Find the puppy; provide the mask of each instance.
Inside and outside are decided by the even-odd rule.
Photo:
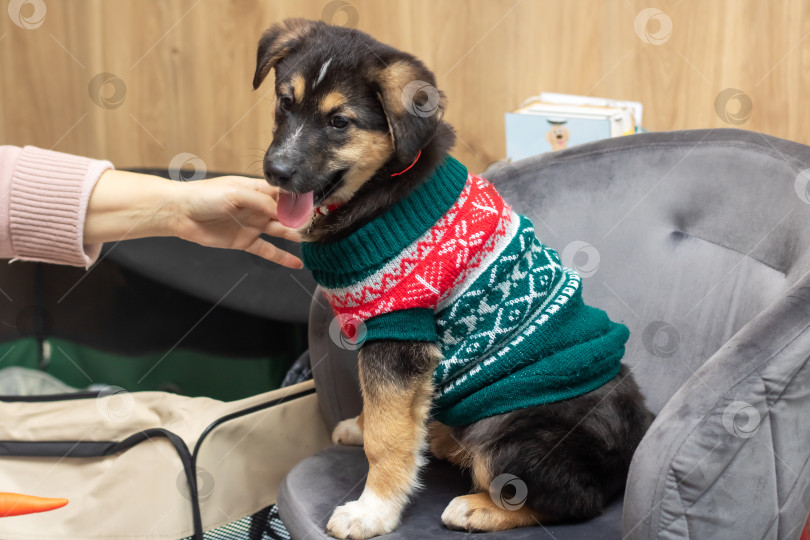
[[[336,508],[326,528],[333,537],[363,539],[391,532],[398,526],[405,505],[418,488],[427,446],[435,456],[471,469],[474,493],[453,499],[440,517],[448,528],[472,531],[494,531],[555,521],[588,519],[599,514],[611,497],[623,489],[630,460],[651,419],[630,373],[620,363],[628,330],[582,302],[580,276],[561,265],[557,252],[539,242],[528,219],[513,212],[488,182],[471,174],[448,154],[456,136],[442,119],[446,98],[436,87],[434,75],[417,59],[355,30],[292,18],[270,28],[259,41],[254,89],[274,68],[276,97],[274,136],[263,161],[267,181],[281,188],[278,206],[279,221],[303,231],[303,260],[324,290],[345,332],[364,340],[358,358],[364,404],[361,416],[339,423],[332,437],[337,443],[363,445],[369,464],[368,479],[359,499]]]

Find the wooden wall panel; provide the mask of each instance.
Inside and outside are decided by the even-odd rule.
[[[449,96],[448,120],[456,126],[460,140],[454,152],[476,172],[504,156],[503,113],[516,107],[526,98],[543,90],[637,100],[645,104],[645,125],[650,131],[729,126],[715,111],[716,96],[726,88],[737,88],[750,97],[753,108],[748,119],[738,126],[810,144],[810,111],[805,98],[810,76],[810,2],[803,0],[461,0],[344,0],[346,8],[335,16],[342,22],[353,9],[360,29],[422,58],[437,74],[439,85]],[[197,154],[210,169],[258,174],[260,157],[271,136],[272,93],[270,84],[254,92],[251,87],[256,42],[264,27],[289,15],[320,19],[329,0],[58,0],[43,0],[48,12],[39,27],[25,30],[0,11],[0,144],[32,144],[111,160],[119,166],[166,166],[179,152]],[[662,45],[645,43],[633,29],[637,14],[650,7],[660,9],[671,22],[672,32]],[[127,86],[122,104],[114,109],[96,105],[87,91],[91,80],[103,71],[114,75]],[[42,0],[15,0],[28,18]],[[646,28],[654,36],[662,30],[654,19]],[[739,102],[728,104],[732,115]]]

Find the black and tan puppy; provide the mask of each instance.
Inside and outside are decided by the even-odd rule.
[[[490,185],[447,156],[456,136],[442,118],[445,102],[432,73],[415,57],[380,43],[359,31],[293,18],[270,28],[259,41],[254,88],[275,68],[276,109],[273,140],[263,161],[267,181],[280,187],[279,220],[304,232],[304,261],[324,287],[344,329],[359,319],[368,331],[358,359],[364,404],[360,417],[342,422],[332,435],[337,443],[364,445],[370,468],[362,497],[335,509],[326,531],[337,538],[365,539],[395,530],[405,505],[419,486],[419,472],[428,443],[432,454],[472,470],[474,493],[453,499],[440,518],[449,528],[494,531],[552,521],[585,519],[598,515],[608,500],[623,488],[631,457],[651,420],[632,377],[619,363],[628,331],[581,301],[579,276],[560,265],[557,253],[536,241],[530,221],[512,212]],[[515,476],[524,494],[505,495],[509,505],[490,493]]]

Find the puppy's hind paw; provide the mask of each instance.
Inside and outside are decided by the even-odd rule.
[[[441,519],[445,526],[452,529],[474,532],[481,532],[500,531],[520,527],[535,525],[540,523],[539,516],[534,512],[525,507],[509,510],[499,507],[493,502],[488,493],[478,493],[474,494],[456,497],[450,502],[442,514]]]
[[[460,496],[455,498],[450,502],[441,515],[441,519],[444,525],[451,529],[473,531],[477,530],[482,531],[487,529],[473,527],[473,522],[479,520],[473,520],[473,516],[475,511],[470,505],[467,500],[467,496]]]
[[[335,444],[340,444],[352,446],[363,446],[363,432],[358,423],[357,417],[340,421],[332,432],[332,442]]]

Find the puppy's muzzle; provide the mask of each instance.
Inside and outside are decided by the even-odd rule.
[[[271,158],[268,154],[264,160],[264,170],[265,178],[271,183],[283,189],[290,189],[296,172],[296,168],[292,162],[281,158]]]

